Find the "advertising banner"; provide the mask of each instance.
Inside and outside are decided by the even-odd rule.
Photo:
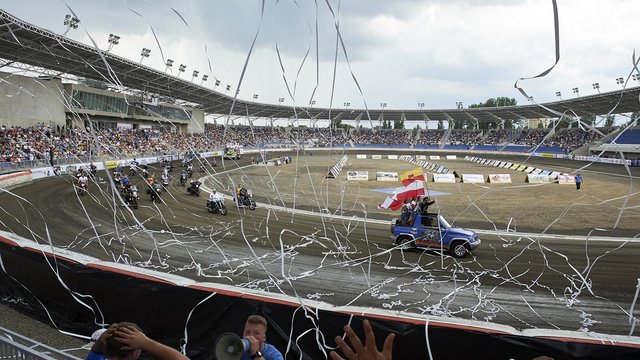
[[[399,181],[399,176],[397,172],[376,172],[376,180],[379,181]]]
[[[527,182],[532,183],[549,183],[549,176],[545,175],[528,174],[527,177]]]
[[[430,154],[429,159],[434,160],[440,160],[440,156],[438,155],[431,155]]]
[[[557,176],[557,180],[558,184],[569,185],[575,184],[575,177],[574,175],[564,174],[560,174]]]
[[[387,155],[387,158],[390,159],[398,159],[398,155]]]
[[[14,187],[23,184],[27,184],[32,182],[32,173],[29,169],[29,171],[24,171],[12,173],[7,174],[0,176],[0,187],[5,189]]]
[[[433,181],[437,183],[454,183],[456,182],[454,174],[433,174]]]
[[[462,182],[465,183],[483,183],[485,182],[482,174],[462,174]]]
[[[367,155],[365,154],[357,154],[356,157],[358,159],[367,159]]]
[[[511,179],[510,174],[489,174],[487,181],[490,183],[512,183]]]
[[[370,158],[374,159],[378,159],[376,160],[382,159],[382,155],[372,155],[373,156]]]
[[[352,181],[367,181],[369,180],[368,171],[348,171],[347,174],[347,180]]]
[[[455,155],[446,155],[446,159],[449,160],[453,160],[457,159],[457,156]]]
[[[421,160],[426,160],[426,155],[416,155],[416,159]]]

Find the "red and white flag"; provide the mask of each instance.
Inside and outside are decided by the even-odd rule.
[[[377,207],[380,209],[389,209],[396,210],[400,209],[402,205],[406,199],[414,199],[425,194],[425,190],[424,181],[417,180],[412,182],[406,186],[401,187],[394,189],[394,195],[386,198],[384,202]]]

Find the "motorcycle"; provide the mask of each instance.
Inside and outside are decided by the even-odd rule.
[[[211,201],[207,201],[206,207],[210,213],[219,213],[222,215],[227,215],[227,208],[224,202],[224,200],[215,200]]]
[[[160,193],[162,192],[162,187],[158,184],[154,184],[150,186],[150,187],[147,191],[147,192],[150,196],[150,200],[153,202],[157,203],[161,203],[162,201],[160,197]]]
[[[84,196],[88,191],[88,186],[86,183],[82,183],[77,186],[78,187],[77,191],[79,196]]]
[[[168,177],[162,179],[162,185],[165,191],[167,190],[169,186],[169,182],[170,182]]]
[[[138,190],[136,186],[131,186],[129,192],[123,193],[123,197],[126,204],[133,207],[134,209],[138,209],[138,201],[139,197],[138,194]]]
[[[200,184],[198,183],[192,183],[187,189],[188,193],[195,196],[200,196]]]
[[[180,175],[180,184],[181,186],[185,186],[186,180],[187,182],[187,176],[186,172],[182,172]]]
[[[249,192],[248,194],[242,197],[242,201],[239,202],[238,206],[241,207],[247,207],[251,210],[254,210],[256,207],[256,203],[253,199],[251,194]],[[234,200],[235,201],[236,201],[235,197]]]

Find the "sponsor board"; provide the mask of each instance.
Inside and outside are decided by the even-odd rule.
[[[367,159],[367,155],[365,154],[357,154],[356,157],[358,159]]]
[[[440,160],[440,156],[438,155],[431,155],[430,154],[429,159],[434,160]]]
[[[567,185],[575,184],[575,177],[574,175],[564,174],[560,174],[557,176],[557,180],[558,184],[562,184]]]
[[[399,181],[399,176],[397,172],[376,172],[376,180],[379,181]]]
[[[454,174],[433,174],[433,181],[437,183],[454,183],[456,182]]]
[[[446,159],[449,160],[453,160],[457,159],[457,156],[455,155],[446,155]]]
[[[527,177],[527,182],[532,183],[549,183],[549,176],[547,175],[532,174],[528,174]]]
[[[484,183],[484,179],[483,175],[479,174],[462,174],[462,182],[465,183]]]
[[[347,174],[347,180],[354,181],[368,181],[369,177],[368,175],[368,171],[348,171]]]
[[[118,166],[118,161],[116,160],[107,160],[109,161],[105,161],[105,165],[107,169],[112,169]]]
[[[510,174],[489,174],[487,181],[490,183],[512,183],[511,179]]]
[[[54,168],[52,167],[45,167],[41,168],[35,168],[31,170],[32,172],[32,177],[34,180],[53,176],[55,175]]]
[[[22,184],[31,183],[32,181],[32,173],[29,169],[29,171],[25,171],[10,173],[0,176],[0,188],[6,189],[11,188],[18,186]]]
[[[372,157],[370,158],[378,160],[382,159],[382,155],[372,155]]]
[[[427,156],[426,158],[426,155],[416,155],[416,159],[421,160],[426,160]]]
[[[398,159],[398,155],[387,155],[387,158],[390,159]]]

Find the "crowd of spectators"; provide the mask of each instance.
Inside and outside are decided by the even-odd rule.
[[[552,137],[548,138],[543,144],[545,146],[557,146],[566,150],[566,152],[570,152],[579,148],[586,144],[602,138],[602,136],[597,132],[579,128],[568,128],[559,131]],[[606,135],[617,129],[614,127],[607,127],[598,129],[602,134]]]
[[[84,128],[51,127],[41,123],[30,127],[0,126],[0,162],[15,162],[72,158],[96,155],[100,149],[109,157],[118,158],[143,154],[158,155],[171,152],[201,151],[212,151],[223,148],[231,143],[246,147],[260,147],[271,144],[283,144],[313,146],[339,146],[345,144],[361,145],[378,144],[385,146],[425,144],[440,144],[447,130],[421,130],[418,137],[413,141],[411,131],[404,129],[386,129],[382,130],[362,129],[343,129],[292,127],[288,128],[274,127],[234,126],[228,127],[206,124],[204,133],[182,133],[159,130],[118,128],[95,130]],[[496,129],[489,131],[483,138],[481,130],[452,130],[446,143],[455,145],[460,144],[474,145],[479,143],[498,145],[507,142],[531,146],[539,145],[560,147],[570,152],[602,136],[597,133],[578,128],[562,129],[552,136],[547,138],[549,129],[523,129],[517,138],[510,140],[518,133],[511,129]],[[600,128],[601,133],[608,134],[616,128]]]

